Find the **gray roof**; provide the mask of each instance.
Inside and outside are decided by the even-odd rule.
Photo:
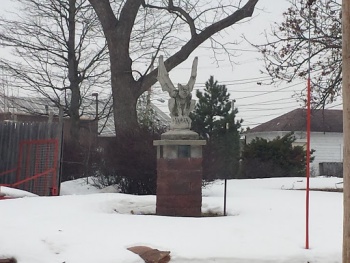
[[[59,111],[57,107],[53,102],[46,98],[32,97],[8,97],[0,94],[0,113],[4,113],[9,112],[20,114],[27,114],[46,115],[50,112],[54,112],[54,115],[58,115]],[[114,136],[115,134],[114,119],[112,111],[108,116],[108,112],[111,108],[111,99],[108,103],[106,100],[100,99],[99,102],[99,108],[100,110],[104,109],[105,113],[103,118],[99,120],[99,136]],[[85,99],[81,108],[81,118],[86,119],[94,119],[96,114],[96,108],[95,99],[90,99],[92,100]],[[170,123],[170,117],[162,111],[156,106],[152,103],[150,103],[152,108],[154,111],[156,120],[160,122],[161,125],[168,126]]]
[[[258,132],[275,131],[306,131],[306,125],[307,121],[306,117],[307,109],[296,109],[292,111],[271,120],[255,127],[246,132],[249,133]],[[316,132],[336,132],[343,133],[343,127],[342,110],[326,109],[312,109],[311,112],[311,131]]]

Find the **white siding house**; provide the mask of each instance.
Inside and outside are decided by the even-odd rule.
[[[342,163],[343,161],[343,141],[342,118],[342,110],[312,110],[311,121],[311,126],[310,143],[311,149],[316,151],[312,154],[315,158],[311,165],[311,175],[315,176],[320,175],[320,164],[329,163]],[[297,109],[292,111],[260,125],[250,130],[246,134],[246,143],[249,143],[257,137],[272,140],[279,136],[281,137],[293,131],[296,138],[295,145],[306,145],[306,110],[301,109]]]

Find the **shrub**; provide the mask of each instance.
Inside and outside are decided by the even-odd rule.
[[[69,141],[64,141],[63,145],[62,162],[62,169],[61,178],[60,178],[62,182],[76,179],[88,176],[85,173],[88,166],[85,162],[88,160],[88,156],[89,152],[86,151],[85,147],[76,143],[72,140],[67,140]]]
[[[150,93],[142,95],[139,99],[137,106],[139,129],[130,131],[126,134],[118,136],[118,141],[116,137],[99,138],[99,145],[94,153],[92,165],[91,173],[97,186],[104,187],[111,185],[118,185],[119,192],[130,194],[147,195],[156,193],[157,164],[156,153],[156,148],[153,144],[153,140],[159,140],[160,136],[167,128],[164,123],[161,123],[154,108],[150,101]]]
[[[162,132],[163,131],[157,130],[152,131],[143,127],[139,132],[133,134],[133,136],[125,135],[119,142],[115,137],[111,138],[104,138],[95,154],[94,160],[94,180],[97,185],[101,187],[104,187],[117,184],[121,193],[143,195],[156,194],[156,178],[157,174],[156,161],[156,147],[153,146],[153,140],[159,139]]]
[[[240,177],[245,178],[255,178],[278,177],[284,177],[301,176],[305,173],[306,163],[306,152],[302,146],[293,146],[293,143],[296,139],[292,132],[282,137],[278,137],[271,141],[258,137],[250,143],[245,145],[242,152],[241,169]],[[312,149],[311,154],[314,152]]]

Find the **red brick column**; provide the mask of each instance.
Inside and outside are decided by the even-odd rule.
[[[157,201],[156,212],[158,215],[173,216],[194,216],[196,217],[201,216],[202,194],[201,196],[202,172],[202,158],[187,158],[167,159],[159,158],[157,161]]]

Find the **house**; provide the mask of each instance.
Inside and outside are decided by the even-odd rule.
[[[53,102],[46,98],[40,97],[10,97],[0,93],[0,121],[6,120],[31,121],[44,121],[48,120],[49,114],[53,113],[54,116],[58,116],[59,110],[57,106]],[[83,137],[87,135],[86,133],[101,137],[115,137],[115,130],[113,113],[112,108],[112,100],[108,100],[102,99],[98,100],[85,98],[80,108],[80,124],[82,127]],[[156,121],[162,126],[167,127],[169,126],[171,120],[169,116],[160,110],[157,106],[150,102],[150,106],[154,112]],[[70,122],[69,118],[64,118],[64,133],[66,138],[69,137]],[[96,123],[96,110],[99,109],[99,118]]]
[[[311,165],[311,176],[324,175],[331,175],[342,176],[343,146],[343,127],[342,110],[324,109],[311,110],[311,124],[310,143],[311,149],[316,151],[312,154],[315,158]],[[307,113],[306,109],[296,109],[292,111],[271,120],[253,128],[246,133],[246,143],[251,142],[254,138],[258,137],[271,140],[279,136],[281,137],[293,131],[296,138],[295,145],[299,145],[306,146],[306,125],[307,121],[306,114]]]

